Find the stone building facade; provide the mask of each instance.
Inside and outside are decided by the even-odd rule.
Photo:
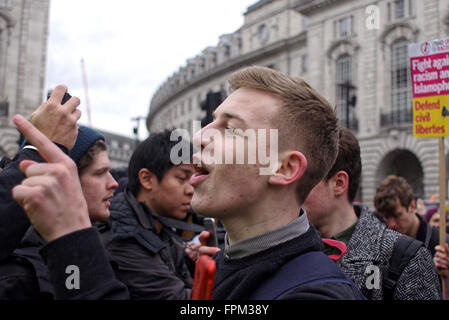
[[[123,168],[127,168],[130,158],[138,143],[135,139],[98,129],[95,129],[103,134],[105,138],[105,142],[107,146],[109,159],[110,159],[111,167],[112,169]]]
[[[413,187],[416,194],[426,200],[439,191],[438,142],[436,138],[414,138],[412,128],[412,101],[407,46],[411,43],[449,37],[449,0],[260,0],[248,8],[244,16],[244,24],[233,33],[220,36],[216,47],[208,47],[195,57],[188,60],[186,65],[167,79],[152,97],[146,128],[151,132],[173,127],[191,130],[191,122],[205,117],[199,105],[209,91],[227,91],[227,79],[232,72],[249,65],[267,66],[291,75],[302,77],[334,104],[341,122],[355,133],[360,142],[363,168],[361,186],[357,199],[371,206],[377,185],[387,174],[397,174],[405,177]],[[449,163],[449,144],[445,138],[446,159]]]
[[[18,113],[28,117],[34,109],[42,103],[44,93],[48,31],[49,12],[50,0],[0,0],[0,156],[12,156],[18,151],[18,144],[19,134],[12,122],[12,116]]]

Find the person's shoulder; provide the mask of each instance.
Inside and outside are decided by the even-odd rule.
[[[317,283],[306,285],[299,286],[286,295],[281,298],[283,300],[364,300],[366,299],[355,286],[350,284],[346,282],[332,281],[325,281]]]
[[[111,199],[110,211],[110,215],[109,219],[111,226],[112,233],[115,235],[118,233],[122,234],[125,233],[134,233],[134,231],[138,225],[137,217],[134,213],[131,205],[128,201],[123,193],[119,193]]]
[[[17,278],[31,278],[35,277],[34,269],[31,263],[30,263],[25,259],[12,255],[5,259],[0,262],[0,283],[5,283],[8,279]]]
[[[124,193],[122,192],[117,194],[111,199],[110,212],[111,210],[111,218],[113,215],[115,216],[120,214],[125,209],[130,207],[130,205],[126,199]]]
[[[355,229],[351,237],[348,250],[350,249],[358,251],[360,250],[365,251],[370,251],[369,256],[378,256],[378,258],[390,256],[395,242],[400,235],[400,233],[390,229],[371,211],[366,207],[361,207],[359,218]]]

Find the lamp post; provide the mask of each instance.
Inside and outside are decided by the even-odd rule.
[[[338,83],[337,85],[345,90],[346,95],[345,93],[346,111],[345,109],[346,115],[346,127],[351,130],[350,126],[349,111],[350,107],[355,107],[357,101],[357,97],[354,93],[351,97],[351,94],[350,96],[351,90],[356,90],[357,88],[356,86],[352,84],[350,80],[348,80],[342,83]]]

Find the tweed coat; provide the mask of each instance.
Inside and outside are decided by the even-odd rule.
[[[394,243],[401,234],[389,228],[381,221],[365,206],[354,205],[354,209],[359,219],[354,231],[348,243],[347,252],[340,260],[339,264],[343,272],[354,281],[364,295],[371,300],[384,300],[383,279],[387,274],[390,266],[390,258],[392,254]],[[399,279],[392,300],[438,300],[442,298],[441,287],[433,260],[428,250],[423,246],[408,263]]]

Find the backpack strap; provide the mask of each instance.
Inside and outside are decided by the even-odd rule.
[[[394,245],[392,254],[390,258],[390,264],[388,274],[384,277],[383,282],[383,288],[384,300],[392,300],[397,283],[403,271],[408,264],[412,257],[414,257],[419,249],[424,245],[422,242],[403,234],[401,234],[397,239]]]
[[[253,293],[250,298],[252,300],[277,300],[292,291],[299,286],[303,285],[307,285],[325,282],[337,282],[349,284],[358,292],[361,299],[365,299],[353,282],[348,279],[333,261],[326,256],[322,251],[313,251],[301,255],[291,260],[285,264],[269,278],[264,281]]]

